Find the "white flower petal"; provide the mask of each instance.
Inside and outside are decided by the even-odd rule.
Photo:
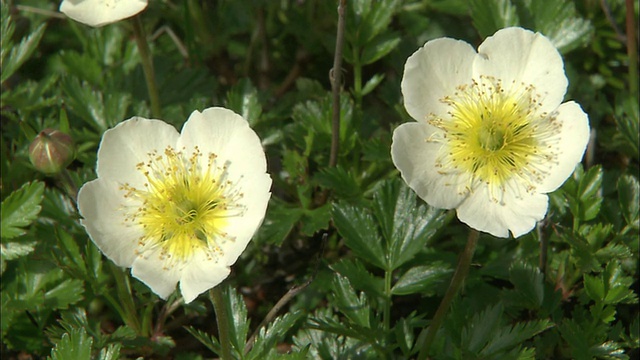
[[[490,200],[489,187],[481,183],[457,209],[457,215],[460,220],[476,230],[486,232],[498,237],[508,237],[510,230],[515,238],[529,232],[535,227],[536,223],[544,218],[548,205],[548,198],[545,194],[531,193],[522,193],[518,197],[512,187],[505,191],[502,204]]]
[[[549,39],[539,33],[535,33],[521,28],[514,27],[500,30],[485,40],[479,47],[479,54],[474,65],[474,77],[479,77],[480,75],[491,76],[501,80],[506,87],[514,81],[518,87],[522,84],[534,86],[537,94],[541,96],[541,106],[540,111],[549,113],[555,109],[562,101],[566,92],[568,81],[565,75],[562,57]]]
[[[141,172],[136,169],[136,164],[149,160],[148,153],[153,150],[162,154],[167,146],[175,147],[178,140],[179,134],[174,127],[160,120],[152,120],[139,117],[135,117],[122,122],[115,127],[106,131],[103,136],[98,153],[98,162],[96,170],[98,178],[115,179],[122,183],[128,183],[134,186],[139,185],[145,182],[145,178]]]
[[[405,65],[403,78],[401,85],[405,108],[411,117],[418,121],[424,121],[430,113],[441,115],[445,113],[447,109],[446,105],[440,102],[441,98],[454,92],[456,87],[462,85],[471,83],[472,74],[472,63],[477,55],[474,49],[466,42],[447,38],[428,41],[424,46],[409,57]]]
[[[147,0],[63,0],[60,6],[59,10],[72,19],[90,26],[99,27],[125,19],[137,14],[146,8],[147,4]]]
[[[579,104],[572,101],[563,104],[557,109],[556,118],[562,124],[561,131],[558,135],[560,150],[556,160],[558,163],[551,172],[538,187],[538,191],[545,193],[552,192],[561,186],[564,182],[573,172],[576,166],[581,160],[585,151],[590,135],[589,121],[586,113],[584,113]]]
[[[194,300],[197,296],[205,291],[218,285],[229,275],[230,271],[229,267],[225,266],[219,262],[209,259],[208,260],[204,254],[200,253],[189,262],[183,272],[180,282],[180,287],[181,293],[184,299],[185,303],[189,303]]]
[[[184,125],[178,144],[179,148],[184,146],[188,148],[197,145],[203,153],[215,153],[220,161],[230,161],[229,172],[235,174],[258,174],[266,172],[266,158],[259,137],[249,126],[248,122],[239,115],[230,110],[223,108],[215,107],[206,109],[202,112],[194,111]]]
[[[263,219],[270,196],[271,178],[266,172],[266,158],[259,138],[244,118],[230,110],[223,108],[209,108],[202,112],[194,111],[184,126],[177,146],[188,148],[196,143],[203,154],[212,153],[217,154],[217,161],[224,163],[228,161],[229,180],[235,182],[238,188],[242,189],[243,201],[248,210],[241,216],[229,218],[229,223],[225,230],[235,241],[227,242],[222,246],[224,263],[229,266],[233,264],[245,248],[259,226]]]
[[[426,141],[437,129],[423,123],[404,123],[394,130],[391,152],[393,162],[400,172],[402,177],[409,187],[431,206],[448,209],[457,207],[466,196],[459,191],[459,185],[452,183],[463,181],[454,176],[444,176],[438,173],[435,164],[441,144]]]
[[[236,239],[232,242],[227,242],[223,248],[223,261],[225,265],[229,266],[233,265],[244,250],[264,219],[267,207],[271,194],[269,190],[271,186],[271,178],[264,173],[261,177],[257,177],[253,179],[244,181],[244,186],[247,210],[242,216],[229,218],[228,226],[225,229],[229,235]],[[249,187],[254,188],[252,191]]]
[[[78,207],[80,214],[84,219],[80,221],[92,240],[104,254],[116,264],[123,267],[130,267],[134,260],[137,241],[142,234],[141,229],[137,227],[126,225],[122,211],[122,192],[118,189],[119,185],[115,182],[103,179],[97,179],[83,185],[78,194]]]
[[[153,249],[149,249],[142,254],[136,257],[131,267],[131,272],[133,276],[144,283],[156,294],[163,299],[167,299],[170,294],[175,290],[176,286],[182,275],[182,269],[172,265],[165,256],[161,256],[161,247]]]

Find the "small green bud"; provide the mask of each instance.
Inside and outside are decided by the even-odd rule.
[[[68,166],[75,159],[75,148],[73,140],[71,136],[58,130],[47,128],[40,132],[32,142],[29,148],[29,157],[31,162],[36,169],[41,172],[48,175],[52,175],[57,173]]]

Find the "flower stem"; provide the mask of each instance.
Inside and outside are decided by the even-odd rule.
[[[391,289],[391,285],[392,271],[390,270],[385,270],[385,282],[384,286],[385,296],[385,301],[383,311],[383,327],[385,335],[388,335],[390,330],[390,314],[392,299]],[[389,341],[388,337],[385,341]]]
[[[218,339],[221,346],[222,352],[220,355],[222,360],[232,360],[231,344],[229,332],[229,318],[228,309],[222,293],[221,286],[219,285],[210,290],[210,295],[214,308],[218,329]]]
[[[332,139],[330,156],[329,167],[334,167],[337,165],[337,161],[339,149],[340,131],[340,107],[341,69],[344,39],[345,15],[346,0],[340,0],[338,8],[338,25],[336,37],[336,44],[333,67],[331,71],[330,78],[332,86],[333,101],[332,124]]]
[[[464,250],[459,257],[457,266],[450,284],[432,320],[430,325],[427,329],[423,344],[417,359],[422,360],[426,359],[428,355],[429,349],[432,344],[436,334],[442,323],[453,299],[462,285],[468,273],[479,236],[479,232],[471,228],[468,238],[466,246]]]
[[[638,58],[636,36],[636,32],[634,4],[634,0],[626,0],[626,27],[627,47],[627,51],[629,59],[629,88],[631,96],[634,98],[638,98]]]
[[[137,46],[141,57],[141,61],[146,82],[151,108],[152,116],[157,119],[161,119],[161,108],[159,94],[155,78],[152,56],[144,31],[140,16],[135,16],[132,21]]]
[[[141,332],[141,325],[137,315],[137,313],[129,280],[124,271],[116,265],[110,262],[110,266],[116,283],[116,291],[119,302],[122,306],[121,308],[124,315],[124,320],[127,325],[134,330],[135,333],[139,335],[146,335]]]

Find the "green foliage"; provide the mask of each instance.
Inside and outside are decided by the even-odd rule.
[[[139,16],[151,49],[163,120],[179,129],[192,111],[222,105],[245,117],[262,141],[273,183],[266,218],[222,285],[233,359],[415,359],[456,268],[456,259],[464,246],[468,227],[455,219],[455,212],[427,206],[401,179],[389,155],[394,127],[411,120],[403,105],[401,82],[406,59],[427,41],[441,37],[463,39],[475,47],[502,27],[519,26],[547,35],[562,54],[569,85],[565,98],[577,101],[588,115],[592,137],[583,162],[560,188],[549,195],[549,210],[534,231],[517,239],[498,239],[482,233],[468,275],[447,314],[428,355],[434,359],[633,359],[640,353],[640,323],[638,319],[639,177],[638,100],[632,89],[631,60],[626,49],[626,9],[624,1],[488,0],[348,0],[341,74],[337,165],[329,166],[333,137],[333,97],[330,76],[336,42],[338,0],[204,1],[189,0],[181,2],[152,1]],[[180,360],[198,360],[222,356],[215,311],[204,295],[184,305],[178,291],[165,300],[106,257],[87,235],[76,207],[78,187],[95,178],[96,151],[104,131],[133,116],[152,117],[145,76],[131,20],[94,29],[64,17],[52,1],[30,0],[23,3],[2,1],[0,33],[2,143],[0,190],[2,194],[0,284],[2,358],[101,359],[170,358]],[[78,155],[64,173],[45,178],[28,163],[29,143],[46,127],[72,135]],[[258,330],[267,313],[271,319]]]

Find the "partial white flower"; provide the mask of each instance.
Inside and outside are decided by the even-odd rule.
[[[148,0],[63,0],[60,6],[59,10],[72,19],[90,26],[99,27],[125,19],[133,16],[144,10],[147,5]]]
[[[447,209],[455,208],[459,219],[473,228],[501,237],[508,237],[510,230],[515,238],[530,231],[545,216],[548,205],[548,193],[554,191],[567,179],[583,156],[589,136],[588,117],[576,102],[562,103],[568,83],[560,54],[545,36],[520,28],[507,28],[497,32],[482,43],[476,52],[468,43],[447,38],[429,41],[407,60],[401,85],[406,110],[417,122],[402,124],[394,131],[391,155],[404,180],[419,196],[432,206]]]
[[[177,283],[186,303],[191,302],[201,293],[217,285],[228,276],[230,269],[245,248],[264,218],[270,195],[271,178],[266,172],[266,158],[259,138],[242,117],[225,108],[209,108],[202,112],[194,111],[184,125],[181,133],[163,121],[134,117],[105,132],[98,151],[97,179],[87,183],[79,190],[78,205],[83,225],[93,241],[106,256],[119,266],[132,268],[132,275],[148,285],[156,294],[165,299],[174,291]]]

